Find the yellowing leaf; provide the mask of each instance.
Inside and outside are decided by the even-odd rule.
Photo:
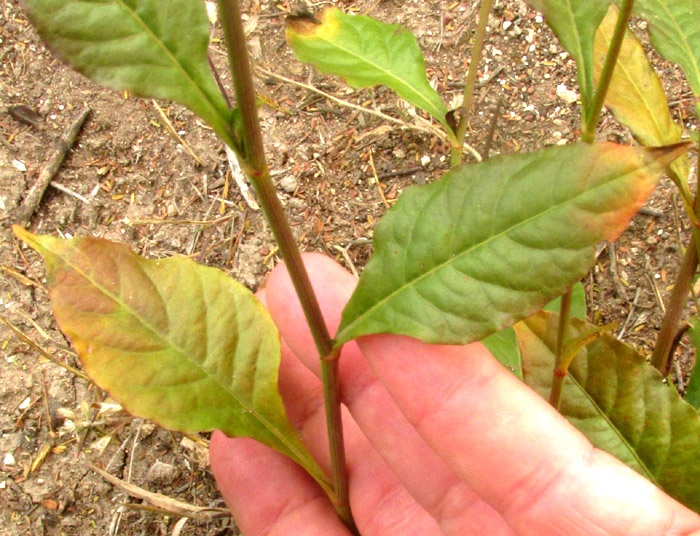
[[[310,63],[322,72],[340,76],[353,87],[362,88],[383,84],[394,90],[400,97],[431,114],[451,132],[445,120],[447,110],[438,94],[428,83],[423,56],[416,39],[409,31],[400,26],[383,23],[366,16],[350,16],[335,8],[327,8],[319,14],[318,18],[307,16],[288,18],[286,35],[295,55],[300,61]]]
[[[153,420],[165,427],[191,434],[219,429],[228,435],[251,437],[283,453],[299,463],[327,489],[329,483],[301,442],[296,431],[287,419],[277,385],[280,350],[279,335],[267,311],[251,292],[219,270],[201,266],[183,257],[149,260],[135,254],[126,246],[95,238],[63,240],[48,236],[36,236],[15,225],[14,233],[44,256],[53,311],[59,325],[75,347],[86,370],[93,380],[133,414]]]
[[[646,146],[669,145],[680,141],[683,131],[682,127],[673,121],[661,82],[637,38],[631,31],[626,30],[619,57],[606,98],[606,104],[619,122],[628,127],[637,141]],[[594,76],[596,85],[600,76],[620,9],[612,5],[596,32],[594,60]],[[683,155],[670,165],[670,169],[682,182],[687,182],[690,166],[687,155]]]
[[[654,482],[667,493],[695,511],[700,511],[700,466],[697,462],[700,455],[700,415],[692,406],[681,399],[674,387],[665,383],[660,374],[635,350],[609,334],[603,335],[580,351],[571,365],[563,387],[560,412],[597,447],[608,452]],[[515,325],[523,361],[523,380],[546,399],[551,389],[558,321],[558,315],[543,312]],[[600,329],[579,319],[572,319],[568,335],[574,339]]]

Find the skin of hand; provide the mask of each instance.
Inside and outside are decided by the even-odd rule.
[[[657,487],[609,455],[597,449],[546,402],[502,367],[480,343],[461,346],[429,345],[402,335],[371,335],[345,345],[339,367],[351,505],[359,531],[364,536],[463,536],[467,535],[516,536],[700,536],[700,517],[660,491]],[[216,431],[211,438],[210,461],[217,483],[240,528],[246,536],[349,536],[324,493],[299,466],[275,451],[248,438],[229,438]],[[289,417],[317,462],[328,472],[327,438],[318,355],[285,267],[279,266],[270,274],[265,289],[259,293],[280,331],[283,344],[279,386]],[[306,254],[304,260],[331,333],[338,327],[342,310],[356,284],[356,279],[332,260],[319,254]]]

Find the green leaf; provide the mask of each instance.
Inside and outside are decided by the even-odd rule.
[[[73,0],[23,0],[23,5],[42,38],[52,50],[72,67],[99,84],[118,90],[127,90],[137,95],[173,100],[188,107],[213,127],[219,136],[229,144],[233,143],[228,124],[230,113],[210,70],[207,55],[209,36],[209,24],[204,4],[201,0],[105,0],[95,1]]]
[[[683,128],[674,121],[669,110],[665,93],[659,77],[647,57],[641,44],[631,31],[627,29],[605,102],[618,121],[629,128],[636,140],[644,146],[656,146],[673,144],[681,140]],[[594,79],[597,85],[614,31],[619,12],[618,8],[612,5],[596,32],[595,45]],[[690,170],[690,164],[687,155],[683,155],[670,165],[670,171],[679,180],[686,184]]]
[[[585,290],[583,286],[580,282],[573,285],[572,290],[571,308],[570,313],[571,317],[586,320],[587,316],[586,315],[587,311],[586,304]],[[554,312],[559,312],[561,305],[561,298],[560,296],[546,305],[543,310]]]
[[[661,167],[688,149],[688,143],[661,149],[636,149],[622,145],[582,144],[550,148],[531,154],[510,155],[456,168],[435,183],[407,189],[375,229],[375,251],[343,313],[337,339],[341,344],[362,335],[387,332],[412,336],[428,342],[461,344],[478,340],[536,312],[584,276],[594,262],[594,244],[604,239],[612,240],[621,233],[656,184]]]
[[[251,437],[281,452],[296,461],[327,487],[326,479],[301,442],[296,431],[287,419],[277,385],[280,351],[279,334],[268,313],[251,292],[219,270],[201,266],[183,256],[150,261],[133,253],[127,246],[93,238],[63,240],[48,236],[36,236],[15,225],[14,233],[44,256],[53,311],[61,330],[69,337],[90,377],[133,414],[150,419],[167,428],[189,433],[221,429],[226,435]]]
[[[363,88],[383,84],[394,90],[400,97],[431,114],[451,133],[445,118],[447,110],[438,94],[428,83],[423,56],[416,39],[408,30],[400,26],[383,23],[366,16],[348,15],[336,8],[327,8],[321,12],[318,19],[311,16],[288,17],[286,35],[293,52],[300,61],[310,63],[321,72],[338,75],[354,88]]]
[[[680,65],[686,76],[695,97],[700,96],[700,3],[696,0],[637,0],[634,5],[634,12],[647,20],[649,27],[650,40],[655,49],[665,58]]]
[[[585,119],[595,88],[593,82],[593,62],[594,38],[596,30],[608,10],[609,0],[526,0],[527,3],[544,14],[547,23],[557,36],[561,45],[573,58],[577,62],[578,78],[582,101],[582,113]]]
[[[694,318],[690,321],[691,325],[691,329],[689,331],[689,337],[695,349],[696,361],[692,371],[690,379],[686,391],[685,400],[695,408],[700,410],[700,368],[698,365],[698,356],[700,356],[700,329],[698,328],[699,318]]]
[[[660,374],[635,350],[608,334],[603,335],[583,349],[573,361],[563,387],[560,412],[597,447],[610,453],[654,482],[666,492],[693,510],[700,511],[700,416],[694,408],[681,399],[675,389],[664,382]],[[558,315],[551,313],[541,313],[515,325],[523,358],[524,381],[541,395],[548,399],[552,382]],[[570,332],[572,337],[582,336],[599,328],[577,319],[571,319]]]
[[[522,380],[522,358],[514,329],[510,327],[495,333],[491,334],[481,341],[498,361],[520,379]],[[572,289],[572,294],[571,315],[576,318],[586,320],[585,290],[580,282],[574,285]],[[558,312],[560,308],[561,299],[560,296],[545,306],[544,310]]]
[[[514,329],[510,327],[492,334],[486,337],[481,341],[491,353],[503,366],[514,374],[518,379],[522,380],[522,358]]]

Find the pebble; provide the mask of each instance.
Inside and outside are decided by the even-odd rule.
[[[293,194],[298,187],[298,182],[295,177],[291,175],[287,175],[281,179],[278,184],[281,189],[285,192],[289,194]]]
[[[147,480],[151,483],[169,483],[177,476],[178,470],[174,465],[166,463],[157,460],[149,469],[147,475]]]

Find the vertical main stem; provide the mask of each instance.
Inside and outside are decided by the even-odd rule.
[[[462,163],[463,150],[469,116],[471,109],[478,70],[478,67],[481,61],[483,50],[488,19],[492,6],[494,0],[482,0],[479,15],[479,20],[475,34],[470,63],[465,83],[465,88],[461,108],[461,112],[456,134],[456,146],[453,146],[451,152],[451,167],[454,167]]]
[[[229,60],[237,98],[237,104],[242,120],[245,152],[241,164],[253,184],[261,206],[273,232],[300,301],[322,362],[322,375],[326,412],[334,493],[333,502],[340,517],[351,530],[355,530],[349,504],[348,483],[343,436],[339,391],[338,366],[339,349],[333,350],[333,342],[327,328],[291,229],[271,178],[265,157],[261,131],[257,113],[256,97],[238,0],[218,0],[221,21],[226,39]]]

